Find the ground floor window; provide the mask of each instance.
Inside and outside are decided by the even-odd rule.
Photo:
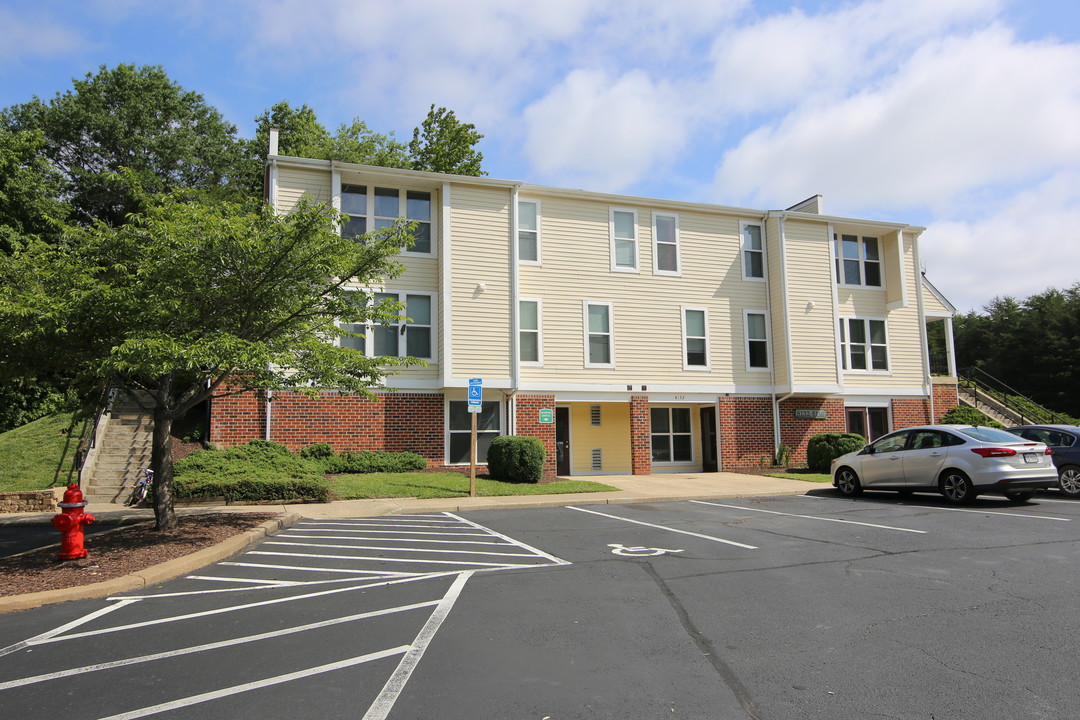
[[[883,407],[847,407],[846,411],[847,423],[847,432],[861,435],[871,441],[889,432],[889,416],[888,409]]]
[[[471,420],[467,401],[449,401],[448,406],[448,421],[447,464],[468,464],[470,460],[471,432]],[[492,440],[501,434],[502,424],[501,402],[496,401],[482,403],[482,412],[477,414],[477,463],[487,463],[487,452]]]
[[[651,411],[651,443],[653,463],[685,463],[693,461],[691,412],[689,408],[675,408],[653,407]]]

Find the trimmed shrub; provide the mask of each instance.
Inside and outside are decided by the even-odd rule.
[[[990,418],[980,411],[972,407],[965,405],[959,405],[946,413],[940,420],[940,424],[956,424],[981,426],[999,428],[1003,428],[1002,424]]]
[[[491,477],[498,480],[513,482],[525,482],[536,483],[542,478],[546,452],[543,442],[538,438],[527,436],[500,436],[493,439],[489,447],[487,457],[488,470]]]
[[[279,444],[259,440],[222,450],[198,450],[174,464],[174,474],[177,478],[184,477],[193,478],[198,477],[211,479],[247,477],[259,479],[288,478],[319,478],[323,472],[320,463],[299,458]]]
[[[301,458],[310,460],[323,461],[336,456],[330,444],[323,442],[308,445],[300,449],[298,454]]]
[[[820,433],[810,438],[807,448],[807,463],[810,471],[820,473],[829,473],[832,459],[848,453],[859,450],[867,444],[867,440],[863,436],[852,433]]]
[[[324,464],[325,472],[335,474],[371,473],[378,472],[409,472],[427,469],[427,460],[419,454],[412,452],[374,452],[364,451],[358,452],[344,451],[340,455],[327,459]]]
[[[329,485],[326,480],[319,478],[272,478],[250,476],[227,478],[211,478],[203,476],[183,476],[175,479],[174,489],[178,499],[188,499],[211,498],[223,496],[227,502],[290,501],[299,501],[307,503],[323,503],[329,501],[330,494]]]

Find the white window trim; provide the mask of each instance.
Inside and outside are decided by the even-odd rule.
[[[537,335],[538,361],[525,361],[520,359],[520,334],[524,332],[534,332],[530,330],[526,330],[519,326],[518,330],[519,334],[518,348],[520,365],[526,367],[542,367],[544,363],[543,336],[543,302],[541,298],[527,298],[523,297],[518,299],[519,305],[519,319],[520,317],[520,303],[525,302],[535,302],[537,306],[537,327],[536,331]]]
[[[881,236],[865,235],[860,233],[846,232],[834,230],[833,235],[833,247],[834,265],[833,270],[837,287],[877,291],[886,289],[886,280],[884,250],[884,240]],[[844,281],[844,275],[841,271],[845,260],[842,254],[842,235],[854,235],[859,240],[860,256],[858,260],[862,282],[855,284]],[[866,275],[865,238],[877,239],[879,259],[875,262],[879,265],[879,273],[881,281],[881,285],[868,285],[865,281]]]
[[[887,319],[883,317],[859,316],[841,316],[838,321],[845,324],[842,337],[838,332],[837,339],[840,345],[839,354],[842,364],[842,371],[845,374],[891,376],[893,365],[889,340],[890,336]],[[872,369],[872,355],[867,354],[868,369],[856,369],[852,368],[850,353],[851,342],[849,320],[863,321],[868,341],[865,346],[870,350],[874,345],[869,342],[870,332],[868,321],[882,321],[885,332],[885,345],[887,370]]]
[[[616,367],[613,302],[583,300],[583,330],[584,352],[584,367],[589,368],[612,368]],[[595,363],[590,361],[589,348],[590,350],[589,339],[591,333],[589,325],[589,306],[606,306],[608,310],[608,331],[610,363]]]
[[[674,276],[678,277],[682,275],[680,226],[678,214],[654,211],[652,215],[653,257],[653,271],[655,275]],[[657,228],[657,220],[660,216],[674,219],[675,247],[676,270],[664,270],[659,268],[660,255],[658,245],[671,243],[660,243]]]
[[[771,372],[772,368],[771,358],[772,354],[770,324],[768,311],[763,310],[747,309],[743,311],[744,319],[743,330],[744,328],[744,357],[745,367],[748,372]],[[767,365],[764,367],[757,367],[751,366],[750,347],[751,338],[749,336],[749,315],[762,315],[764,319],[766,351],[766,359]],[[755,339],[756,343],[761,341]]]
[[[450,402],[467,402],[467,399],[460,400],[446,399],[444,403],[444,462],[447,467],[458,467],[470,465],[469,461],[450,463],[450,457],[451,435],[461,433],[470,434],[472,429],[460,430],[451,430],[450,425]],[[486,400],[482,402],[499,402],[499,423],[498,436],[504,436],[507,432],[507,408],[505,404],[497,400]],[[491,431],[478,431],[482,432],[493,432]]]
[[[619,207],[610,207],[609,213],[610,259],[612,272],[640,274],[640,231],[638,225],[638,214],[636,209]],[[616,248],[615,225],[614,217],[616,212],[632,213],[634,233],[634,267],[617,266],[616,261]],[[623,242],[627,242],[627,239],[618,239]]]
[[[431,302],[431,323],[422,327],[430,327],[431,357],[421,358],[431,365],[438,364],[438,325],[437,302],[438,294],[430,291],[387,289],[372,290],[372,304],[377,300],[376,295],[397,295],[397,301],[406,305],[400,312],[407,317],[407,296],[412,295],[420,295],[429,297]],[[374,354],[374,327],[381,327],[381,324],[369,322],[367,328],[367,335],[365,341],[365,346],[368,357],[380,357]],[[411,323],[407,321],[399,321],[393,326],[398,328],[397,336],[398,342],[398,357],[404,357],[407,349],[407,334],[400,333],[400,328],[403,322],[407,326]]]
[[[708,308],[704,307],[690,306],[682,306],[680,310],[681,323],[682,327],[682,355],[683,369],[689,371],[700,371],[707,372],[711,370],[711,345],[709,315]],[[705,365],[690,365],[688,362],[688,338],[686,316],[687,311],[703,311],[705,332]]]
[[[522,265],[538,266],[542,265],[542,208],[540,199],[525,197],[518,197],[518,204],[527,203],[534,204],[536,208],[537,227],[536,228],[536,260],[525,260],[520,258],[520,226],[515,229],[515,237],[517,240],[519,257],[518,262]],[[515,214],[516,222],[520,223],[520,210]]]
[[[431,250],[427,252],[416,251],[410,248],[402,250],[402,254],[418,257],[428,257],[433,258],[437,256],[436,249],[438,241],[437,228],[437,192],[429,188],[410,187],[398,185],[394,183],[381,184],[376,181],[362,180],[342,180],[340,173],[336,170],[333,174],[334,183],[333,188],[332,203],[336,210],[341,211],[342,186],[347,185],[364,185],[367,189],[366,200],[367,208],[364,216],[367,220],[367,230],[371,233],[375,228],[375,216],[374,212],[375,200],[375,187],[398,190],[399,209],[406,213],[398,217],[407,217],[407,193],[411,191],[428,193],[430,197],[430,206],[431,218],[428,222],[430,226],[430,236]]]
[[[651,464],[655,467],[670,467],[679,466],[684,467],[697,464],[699,451],[697,439],[699,430],[695,432],[693,408],[683,405],[656,405],[650,407],[650,443],[649,447]],[[690,435],[691,458],[689,461],[685,460],[656,461],[651,459],[652,447],[652,437],[657,434],[662,434],[672,438],[676,435]],[[690,414],[690,433],[676,433],[672,430],[666,433],[653,433],[651,426],[651,412],[654,408],[668,411],[669,426],[673,426],[671,419],[671,411],[675,409],[687,409]],[[674,444],[672,441],[671,446],[673,459],[674,457]]]
[[[740,254],[739,258],[743,280],[754,282],[765,282],[768,271],[765,248],[765,237],[764,226],[761,222],[751,221],[740,221]],[[762,277],[756,277],[748,275],[746,271],[746,254],[749,252],[760,252],[762,261]],[[760,251],[750,249],[747,245],[745,229],[748,226],[755,226],[759,228],[759,235],[761,239],[761,247]]]

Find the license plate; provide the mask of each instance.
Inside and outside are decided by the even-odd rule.
[[[1036,453],[1024,453],[1024,459],[1025,463],[1039,463],[1040,456]]]

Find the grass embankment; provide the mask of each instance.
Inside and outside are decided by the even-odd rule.
[[[331,492],[343,499],[400,498],[449,498],[469,495],[469,477],[455,472],[431,472],[427,473],[378,473],[339,475],[330,479]],[[544,484],[506,482],[478,477],[476,481],[477,496],[542,495],[572,493],[614,491],[618,488],[590,481],[560,481]]]
[[[784,472],[766,473],[766,476],[799,480],[810,482],[823,483],[831,483],[832,479],[828,473],[819,473],[813,472],[807,469],[797,468],[789,468]]]
[[[46,489],[67,484],[77,438],[82,429],[81,424],[72,429],[73,439],[68,434],[71,423],[71,414],[57,414],[40,419],[23,426],[0,434],[0,491],[21,491]]]

